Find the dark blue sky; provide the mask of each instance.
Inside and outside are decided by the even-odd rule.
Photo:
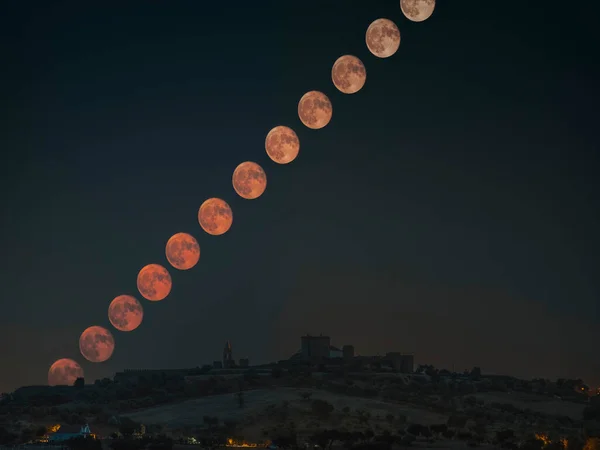
[[[219,358],[225,340],[231,339],[235,356],[262,362],[284,358],[297,350],[300,333],[329,333],[335,345],[353,343],[360,354],[414,350],[417,362],[525,376],[576,376],[600,385],[598,307],[599,199],[597,134],[600,68],[591,56],[597,47],[593,10],[569,20],[553,1],[531,1],[516,8],[499,1],[439,1],[434,15],[423,24],[406,21],[396,0],[273,2],[130,1],[124,5],[10,0],[0,6],[0,53],[5,55],[0,76],[2,218],[0,284],[0,351],[3,363],[0,391],[45,382],[48,367],[56,358],[73,357],[83,365],[88,381],[121,369],[196,366]],[[135,280],[140,267],[151,262],[167,264],[163,248],[169,236],[182,230],[199,238],[202,254],[199,265],[189,272],[173,272],[173,293],[162,303],[143,302],[146,320],[133,334],[114,332],[117,346],[112,360],[101,364],[88,363],[78,353],[78,335],[89,325],[109,326],[106,308],[118,294],[137,294]],[[363,40],[367,26],[381,16],[397,22],[403,39],[398,53],[385,61],[370,55]],[[342,54],[356,54],[366,65],[368,82],[358,94],[346,96],[336,91],[330,79],[331,65]],[[234,225],[227,235],[211,238],[199,228],[196,213],[203,200],[214,195],[226,199],[234,210]],[[271,162],[264,151],[265,133],[278,124],[295,128],[302,144],[298,159],[285,167]],[[296,116],[297,102],[305,91],[323,90],[333,102],[333,120],[319,131],[306,129]],[[267,173],[268,187],[263,197],[250,201],[237,197],[231,185],[232,170],[245,159],[260,163]]]

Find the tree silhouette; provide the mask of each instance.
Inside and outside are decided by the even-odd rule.
[[[321,418],[327,418],[334,409],[333,405],[325,401],[320,399],[315,399],[312,403],[311,407],[314,414]]]

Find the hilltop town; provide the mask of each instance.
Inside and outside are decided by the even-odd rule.
[[[548,447],[566,450],[592,450],[600,441],[600,395],[591,391],[582,380],[522,380],[508,376],[487,375],[478,367],[459,373],[423,365],[414,368],[414,354],[391,352],[383,356],[356,356],[352,346],[333,347],[329,336],[301,336],[300,350],[288,359],[271,364],[252,366],[247,358],[235,361],[231,344],[225,344],[222,360],[200,367],[177,370],[127,370],[88,385],[80,378],[71,386],[28,386],[3,396],[0,402],[0,446],[57,446],[61,448],[101,448],[93,445],[117,448],[170,448],[174,446],[303,447],[387,448],[398,447],[452,448],[461,446],[539,450]]]

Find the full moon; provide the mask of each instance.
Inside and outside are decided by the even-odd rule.
[[[193,267],[198,263],[200,256],[200,247],[196,239],[188,233],[177,233],[169,239],[166,245],[166,256],[170,264],[174,267],[180,270],[187,270]]]
[[[400,0],[400,6],[403,13],[408,19],[414,22],[421,22],[429,18],[433,13],[435,8],[436,2],[435,0]]]
[[[143,297],[151,301],[159,301],[165,299],[170,293],[172,286],[172,279],[167,269],[157,264],[149,264],[142,268],[139,273],[137,279],[137,286],[139,291]]]
[[[140,302],[135,297],[128,295],[120,295],[113,299],[109,306],[108,312],[108,316],[111,323],[115,328],[121,331],[133,331],[141,324],[143,317],[143,308]]]
[[[320,129],[326,126],[330,121],[332,117],[332,105],[328,97],[324,93],[317,91],[310,91],[303,95],[298,104],[298,114],[300,119],[305,126],[312,129]]]
[[[265,146],[268,156],[275,162],[279,164],[286,164],[292,162],[298,155],[300,149],[300,145],[298,136],[291,128],[284,126],[277,126],[270,130],[265,139]]]
[[[114,339],[110,331],[105,328],[98,326],[91,326],[82,333],[79,340],[79,346],[81,354],[88,360],[92,362],[103,362],[109,359],[112,355],[115,345]]]
[[[233,174],[232,181],[233,186],[237,194],[246,199],[255,199],[261,196],[265,191],[267,183],[266,175],[262,167],[255,163],[250,161],[241,163],[237,166]]]
[[[63,385],[72,386],[78,377],[79,378],[84,377],[84,372],[80,365],[72,359],[64,358],[58,360],[52,364],[48,372],[48,385],[52,386]]]
[[[399,48],[401,40],[400,32],[395,23],[388,19],[380,18],[371,23],[366,32],[366,43],[370,52],[377,57],[382,58],[387,58],[396,53]]]
[[[358,92],[364,85],[366,81],[366,70],[364,65],[360,59],[351,55],[344,55],[336,60],[332,68],[332,80],[337,89],[346,94],[352,94]]]
[[[200,207],[198,213],[198,220],[200,225],[204,231],[211,235],[222,235],[228,231],[232,224],[233,216],[231,208],[224,200],[217,198],[208,198]]]

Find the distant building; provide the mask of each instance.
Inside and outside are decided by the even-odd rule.
[[[330,346],[329,351],[329,358],[341,358],[343,357],[343,353],[342,350],[336,347],[332,346]]]
[[[321,335],[317,336],[306,335],[301,337],[301,351],[302,359],[307,360],[319,360],[329,358],[330,354],[330,337]]]
[[[342,349],[343,357],[345,360],[352,359],[354,358],[354,346],[350,345],[344,345]]]
[[[414,354],[410,353],[406,354],[398,352],[388,352],[384,359],[388,361],[393,368],[395,370],[402,373],[414,373]]]
[[[223,367],[226,368],[231,368],[235,366],[235,362],[232,355],[232,349],[231,342],[227,341],[224,348],[223,353]]]
[[[247,358],[241,358],[239,361],[240,368],[241,367],[249,367],[249,359]]]
[[[76,425],[62,425],[55,431],[48,435],[48,442],[59,442],[66,441],[71,439],[78,438],[93,437],[88,424],[82,426]]]

